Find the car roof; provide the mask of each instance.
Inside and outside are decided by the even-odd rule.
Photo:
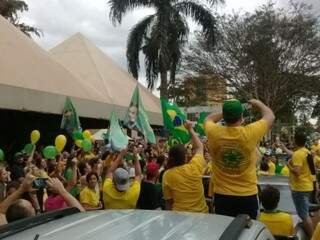
[[[259,176],[258,181],[260,186],[261,185],[278,185],[289,186],[289,178],[287,176],[273,175],[271,176]]]
[[[78,213],[55,220],[20,232],[6,238],[8,240],[19,239],[30,240],[34,240],[37,234],[39,234],[39,240],[54,240],[70,239],[74,240],[87,239],[97,240],[114,239],[135,239],[139,240],[144,239],[185,239],[218,240],[228,226],[234,218],[230,217],[212,214],[188,213],[179,213],[171,211],[126,210],[104,210],[100,211],[95,211]],[[255,239],[265,228],[262,224],[256,221],[252,221],[252,227],[244,229],[238,239],[243,240]]]

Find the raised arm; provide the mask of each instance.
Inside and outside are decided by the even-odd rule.
[[[6,212],[10,205],[14,202],[21,198],[21,195],[26,192],[31,191],[32,187],[32,183],[35,178],[35,177],[29,174],[27,174],[20,186],[17,190],[7,197],[4,201],[0,203],[0,213],[2,214],[6,214]]]
[[[204,151],[203,145],[196,132],[194,131],[193,126],[193,122],[187,120],[184,124],[186,128],[189,132],[190,133],[193,144],[193,149],[194,147],[195,154],[199,154],[203,155]]]
[[[286,153],[290,156],[292,156],[293,152],[294,151],[289,150],[283,143],[280,143],[280,148]]]
[[[46,182],[49,188],[49,189],[58,194],[61,196],[69,207],[73,207],[77,208],[82,212],[86,211],[85,210],[82,206],[78,201],[78,200],[73,197],[64,187],[60,180],[56,178],[49,178]]]
[[[117,157],[111,164],[107,172],[106,178],[107,177],[112,179],[113,175],[113,173],[118,167],[123,158],[127,152],[127,149],[122,150],[120,153],[119,153]]]
[[[136,147],[134,147],[133,153],[134,157],[135,171],[135,180],[139,182],[141,182],[142,176],[142,172],[140,163],[138,155],[138,151]]]
[[[30,166],[33,160],[36,147],[36,145],[33,145],[32,151],[29,156],[27,160],[27,166]]]
[[[255,108],[258,112],[259,111],[262,116],[262,120],[263,119],[267,122],[269,129],[271,128],[274,122],[275,118],[275,116],[272,110],[263,103],[261,101],[254,99],[253,99],[248,102],[249,103],[253,106],[251,107]]]

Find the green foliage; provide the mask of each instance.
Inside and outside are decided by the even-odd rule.
[[[155,13],[145,18],[134,26],[129,35],[127,46],[127,57],[129,72],[137,79],[140,67],[139,58],[140,51],[145,55],[146,75],[147,82],[150,89],[154,89],[157,84],[159,72],[161,76],[160,93],[162,97],[167,97],[168,73],[170,73],[170,82],[174,84],[176,72],[181,60],[182,50],[187,41],[189,32],[188,24],[186,19],[190,17],[201,27],[206,41],[209,46],[213,46],[215,41],[215,27],[216,21],[210,9],[206,5],[193,0],[165,0],[161,1],[155,0],[109,0],[109,4],[111,8],[110,13],[110,18],[114,24],[121,23],[124,14],[139,7],[147,7],[155,9]],[[222,1],[210,0],[206,0],[207,3],[213,5]]]
[[[29,37],[31,37],[31,34],[35,34],[36,36],[41,37],[42,33],[41,30],[35,27],[24,24],[26,23],[21,23],[17,13],[21,12],[28,11],[28,6],[24,1],[20,0],[0,0],[0,15],[1,15],[8,20],[25,34]]]
[[[277,9],[272,2],[259,8],[253,13],[237,14],[221,16],[217,26],[218,30],[217,43],[214,49],[210,48],[203,39],[203,34],[199,33],[195,43],[190,46],[183,59],[182,70],[190,75],[209,74],[214,74],[226,80],[229,92],[232,96],[246,101],[251,98],[256,98],[261,100],[273,109],[278,119],[284,122],[295,122],[294,113],[298,111],[309,112],[315,105],[314,99],[318,96],[320,89],[320,28],[319,19],[311,14],[309,6],[302,4],[293,4],[287,9]],[[303,104],[303,108],[298,107]]]

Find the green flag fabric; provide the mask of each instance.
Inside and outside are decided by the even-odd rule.
[[[195,130],[201,137],[205,136],[204,125],[205,118],[208,116],[208,113],[204,112],[201,112],[196,124],[195,129]]]
[[[63,110],[63,114],[61,124],[61,129],[65,129],[69,134],[72,134],[73,132],[81,129],[80,121],[77,113],[75,108],[72,103],[71,99],[68,96],[66,99],[65,105]]]
[[[165,99],[161,99],[162,112],[163,116],[164,127],[168,130],[169,130],[171,135],[170,142],[171,142],[175,144],[179,143],[183,143],[184,144],[189,142],[190,140],[190,135],[188,131],[184,126],[184,122],[187,118],[183,111],[176,105],[171,103],[167,100]],[[173,144],[168,144],[171,145]]]
[[[143,134],[146,138],[147,142],[155,144],[156,143],[156,139],[153,131],[149,123],[149,120],[140,97],[138,85],[137,85],[132,96],[130,104],[123,122],[124,126],[128,127],[130,129],[136,130]]]
[[[118,118],[115,112],[113,110],[110,117],[110,126],[108,132],[105,136],[106,137],[107,137],[111,146],[112,150],[117,151],[119,151],[126,148],[128,144],[128,136],[125,135],[121,127],[120,126]]]

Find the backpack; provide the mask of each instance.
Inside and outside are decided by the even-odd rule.
[[[312,175],[316,175],[316,170],[313,157],[312,154],[308,153],[307,158],[307,160],[308,166]]]
[[[316,170],[313,157],[312,154],[308,153],[307,158],[307,160],[308,166],[312,175],[316,175]],[[317,181],[314,181],[313,184],[313,190],[310,201],[315,204],[319,204],[318,195],[317,197],[316,187]]]

